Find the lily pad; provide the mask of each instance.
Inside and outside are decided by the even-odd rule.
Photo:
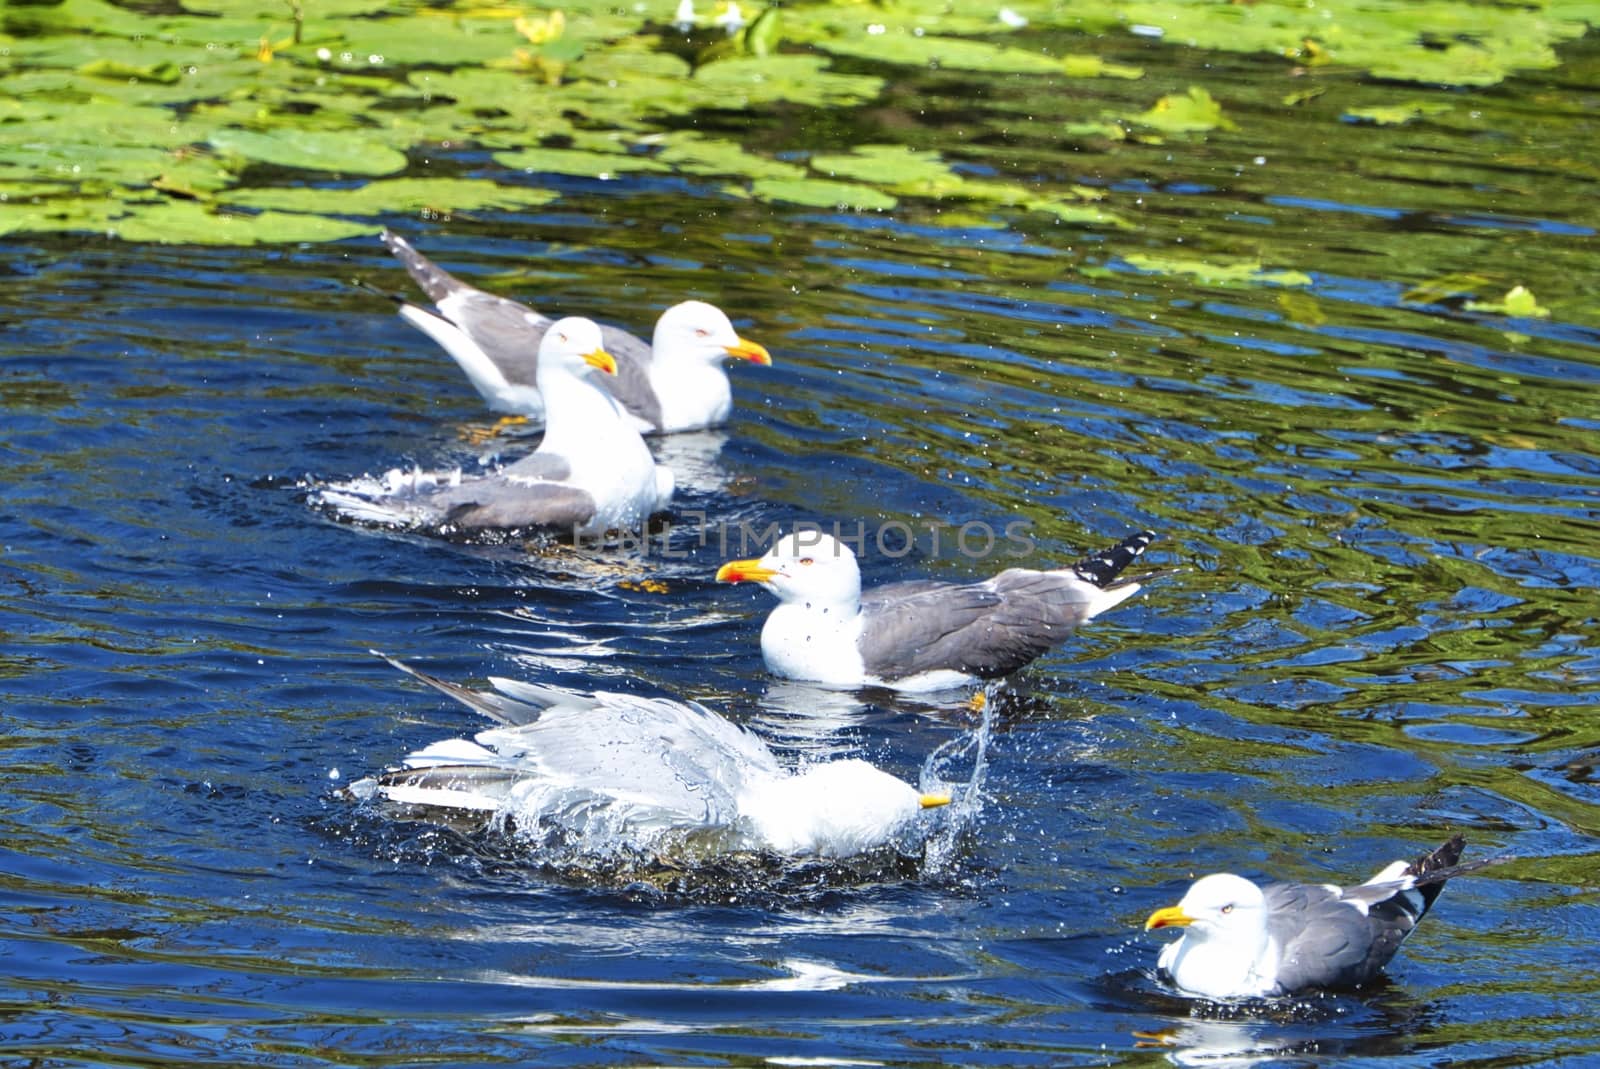
[[[1403,103],[1352,108],[1345,111],[1343,117],[1349,121],[1370,123],[1378,125],[1398,125],[1420,118],[1447,113],[1452,109],[1451,105],[1440,102],[1407,102]]]
[[[941,69],[1010,73],[1060,74],[1064,71],[1063,60],[1039,52],[952,37],[922,36],[903,31],[817,41],[819,46],[832,53],[883,62]]]
[[[916,150],[905,146],[882,144],[869,144],[857,147],[852,153],[814,156],[810,162],[813,169],[826,176],[890,186],[913,195],[937,196],[960,191],[966,182],[936,153]]]
[[[1164,96],[1145,112],[1130,117],[1132,121],[1168,133],[1206,132],[1217,129],[1236,130],[1237,126],[1224,115],[1220,105],[1204,87],[1192,86],[1185,93]]]
[[[1201,260],[1150,253],[1130,253],[1123,256],[1124,261],[1141,271],[1169,275],[1189,275],[1206,284],[1227,285],[1262,283],[1284,286],[1309,286],[1313,280],[1308,274],[1293,270],[1267,270],[1257,261],[1242,261],[1227,263],[1214,263]]]
[[[664,172],[671,170],[668,166],[644,155],[621,153],[605,153],[572,149],[530,148],[524,150],[495,153],[493,159],[504,167],[529,172],[538,172],[597,178],[606,178],[618,173],[631,172]]]
[[[410,163],[404,154],[375,139],[350,133],[297,130],[258,131],[227,127],[210,134],[209,143],[218,152],[234,155],[254,163],[262,163],[293,169],[360,175],[386,175],[404,170]]]
[[[291,212],[348,216],[374,216],[394,212],[423,212],[443,216],[459,211],[494,209],[518,210],[543,205],[558,198],[558,192],[522,186],[503,186],[487,180],[460,178],[406,178],[374,181],[348,190],[306,187],[237,190],[221,198],[225,204],[261,209],[274,209]]]
[[[805,169],[797,165],[775,160],[750,152],[734,141],[704,137],[692,131],[674,131],[658,139],[662,146],[654,159],[678,172],[693,175],[730,176],[754,179],[795,179],[805,177]]]
[[[822,208],[854,210],[888,210],[897,206],[896,198],[873,187],[851,183],[809,178],[794,179],[759,179],[751,185],[751,194],[759,200]]]
[[[1548,317],[1550,313],[1548,309],[1538,304],[1532,292],[1518,284],[1497,301],[1467,301],[1463,307],[1468,311],[1498,314],[1515,317],[1532,317],[1539,318]]]

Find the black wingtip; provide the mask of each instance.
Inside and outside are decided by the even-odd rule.
[[[1457,833],[1439,847],[1413,860],[1407,867],[1407,874],[1416,877],[1427,877],[1445,869],[1454,868],[1458,864],[1466,843],[1464,835]]]
[[[1145,551],[1156,536],[1153,531],[1141,531],[1111,547],[1088,556],[1074,565],[1073,570],[1078,577],[1099,587],[1104,587]]]

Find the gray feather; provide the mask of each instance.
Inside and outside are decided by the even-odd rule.
[[[1269,933],[1283,949],[1276,981],[1284,993],[1305,989],[1355,987],[1372,979],[1393,958],[1452,876],[1488,865],[1499,859],[1488,859],[1466,866],[1456,865],[1466,841],[1458,834],[1435,850],[1412,861],[1399,879],[1339,889],[1320,885],[1272,884],[1262,888],[1267,900]]]
[[[584,527],[596,513],[597,505],[592,495],[582,489],[553,482],[513,483],[499,477],[489,477],[438,490],[432,503],[439,507],[442,522],[470,529],[509,529],[539,527],[570,529]]]
[[[1081,582],[1073,574],[1012,569],[979,584],[892,584],[863,593],[861,604],[865,619],[860,648],[867,671],[880,678],[896,679],[945,668],[990,679],[1014,672],[1064,640],[1086,617],[1088,601]]]
[[[385,228],[381,238],[427,296],[434,301],[445,318],[470,337],[511,384],[536,385],[537,352],[542,338],[553,320],[527,305],[483,291],[458,280],[416,250],[400,236]],[[599,377],[602,384],[630,414],[647,423],[653,432],[662,428],[662,408],[648,377],[653,351],[650,344],[621,328],[602,325],[602,343],[617,363],[617,375]]]
[[[562,481],[571,478],[571,468],[567,459],[560,454],[535,452],[505,467],[500,474],[504,477],[535,480]]]
[[[486,691],[475,691],[430,675],[376,650],[370,650],[391,665],[487,717],[505,726],[518,726],[534,721],[550,703],[529,702],[526,695],[519,696],[504,692]],[[564,692],[552,691],[557,696]]]

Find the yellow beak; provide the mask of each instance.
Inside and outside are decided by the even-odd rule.
[[[1160,909],[1152,913],[1148,919],[1145,926],[1146,931],[1172,926],[1186,927],[1192,923],[1194,919],[1188,915],[1178,906],[1173,906]]]
[[[925,793],[920,796],[921,807],[925,809],[944,806],[951,803],[953,797],[948,793]]]
[[[760,344],[740,337],[735,345],[726,347],[727,353],[731,356],[747,360],[753,363],[765,366],[770,366],[772,362],[769,352]]]
[[[766,582],[781,573],[776,570],[763,566],[759,559],[746,559],[729,562],[720,567],[715,576],[716,581],[734,583],[743,581]]]
[[[611,375],[617,375],[617,367],[614,358],[603,349],[597,349],[583,356],[583,361],[591,367]]]

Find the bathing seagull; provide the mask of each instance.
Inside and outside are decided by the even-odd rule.
[[[591,379],[591,369],[614,375],[615,362],[601,344],[601,329],[590,320],[571,316],[551,324],[540,341],[537,378],[551,406],[544,436],[534,453],[491,474],[475,476],[391,472],[379,483],[364,479],[322,490],[318,502],[350,519],[393,526],[448,528],[460,530],[551,528],[579,535],[598,535],[614,529],[636,530],[670,499],[674,482],[671,470],[656,464],[642,439],[612,397]]]
[[[1158,971],[1182,991],[1207,998],[1226,999],[1287,995],[1306,990],[1356,987],[1376,977],[1438,897],[1447,879],[1504,858],[1457,865],[1466,841],[1458,834],[1438,848],[1411,861],[1395,861],[1363,884],[1344,888],[1332,885],[1277,883],[1262,885],[1228,873],[1208,875],[1194,883],[1178,905],[1157,910],[1147,919],[1146,930],[1176,926],[1186,928],[1181,938],[1165,947],[1158,958]]]
[[[722,310],[702,301],[686,301],[666,309],[656,323],[652,345],[618,328],[602,327],[604,348],[616,359],[617,373],[606,384],[642,434],[671,433],[704,428],[726,422],[731,408],[731,385],[721,362],[729,356],[768,366],[772,361],[765,347],[740,337]],[[448,274],[387,228],[381,238],[436,306],[438,314],[409,303],[401,303],[399,315],[441,345],[457,362],[492,410],[542,419],[547,406],[536,377],[534,355],[551,319],[520,303],[474,288]]]
[[[768,670],[780,676],[843,686],[882,685],[904,690],[933,690],[1008,675],[1061,642],[1076,627],[1122,602],[1141,588],[1136,582],[1107,586],[1155,537],[1143,531],[1066,569],[1047,571],[1013,568],[981,582],[964,584],[932,581],[898,582],[863,591],[857,559],[848,547],[822,531],[801,530],[783,537],[761,558],[728,562],[715,574],[718,582],[756,581],[780,600],[761,630],[761,649]]]
[[[492,677],[493,691],[477,691],[442,680],[386,657],[389,663],[493,720],[497,725],[468,739],[438,741],[404,758],[403,765],[352,785],[353,795],[449,811],[505,816],[524,829],[557,834],[596,850],[648,851],[660,855],[751,852],[843,858],[874,849],[913,829],[921,809],[949,804],[950,794],[925,793],[859,759],[843,759],[787,770],[759,738],[699,704],[602,692],[589,695]]]

